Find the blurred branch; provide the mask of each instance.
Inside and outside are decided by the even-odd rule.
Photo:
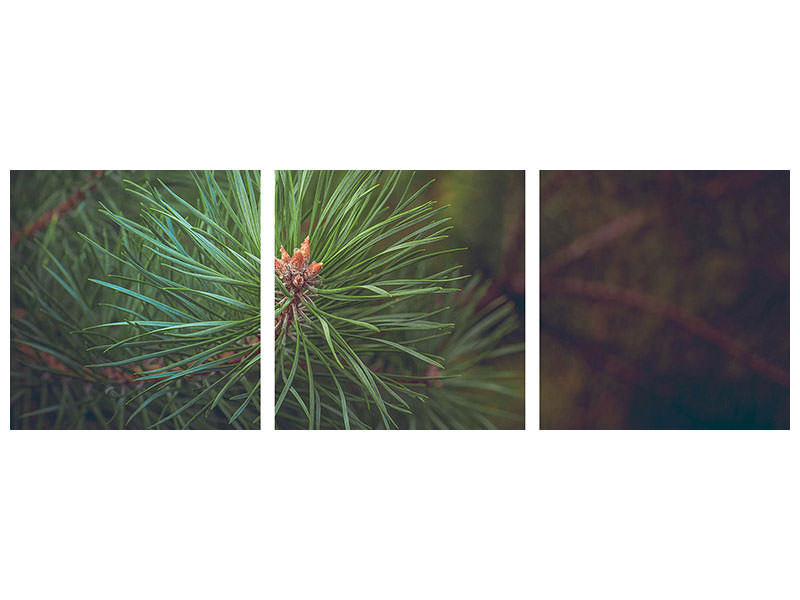
[[[675,306],[645,294],[603,283],[586,281],[574,278],[565,278],[556,280],[542,280],[541,291],[544,295],[566,295],[615,304],[661,317],[674,323],[691,334],[717,346],[724,352],[745,365],[753,371],[778,384],[789,387],[789,372],[775,365],[750,350],[741,342],[729,336],[701,319],[687,313]]]
[[[97,170],[88,178],[86,183],[71,194],[64,202],[42,214],[39,218],[25,226],[22,230],[12,233],[11,240],[12,246],[19,242],[23,238],[31,235],[38,231],[47,227],[51,220],[74,210],[77,206],[84,198],[85,194],[94,190],[98,181],[106,175],[106,171]]]
[[[642,211],[635,211],[617,218],[597,229],[576,239],[569,245],[543,261],[541,265],[541,276],[548,276],[553,274],[573,262],[596,250],[608,245],[624,235],[634,232],[653,219],[653,215],[649,215]]]

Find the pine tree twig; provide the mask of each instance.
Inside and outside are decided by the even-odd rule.
[[[540,271],[542,276],[549,276],[590,253],[608,245],[623,236],[634,232],[652,220],[654,216],[641,211],[635,211],[615,219],[595,230],[578,238],[564,248],[542,262]]]
[[[15,347],[22,357],[28,360],[32,364],[37,365],[57,374],[61,379],[74,379],[98,383],[101,379],[92,379],[75,372],[75,370],[70,368],[54,355],[39,349],[35,349],[28,345],[23,343],[16,343]]]
[[[700,318],[694,316],[673,305],[639,292],[599,282],[594,282],[573,278],[565,278],[557,280],[542,280],[541,291],[543,295],[566,295],[619,305],[667,319],[693,335],[715,345],[727,354],[760,375],[780,385],[789,387],[789,373],[748,349],[743,343],[729,336]]]
[[[165,366],[163,359],[158,358],[145,361],[140,365],[133,365],[132,372],[113,367],[101,367],[95,370],[102,374],[103,378],[89,379],[72,370],[60,360],[51,354],[40,350],[36,350],[25,344],[17,343],[16,346],[22,355],[33,362],[52,371],[58,372],[59,376],[64,379],[77,379],[83,381],[110,383],[133,384],[138,382],[137,376],[146,375],[149,371],[160,370]],[[260,342],[260,334],[246,339],[243,349]],[[245,359],[245,355],[240,355],[220,364],[225,365],[235,365]],[[227,351],[213,357],[211,363],[233,355],[235,351]],[[206,372],[187,375],[190,378],[209,374]],[[164,378],[168,377],[170,373],[179,371],[179,369],[165,371]],[[159,381],[161,378],[154,378],[153,381]]]
[[[260,286],[260,172],[175,172],[161,182],[154,173],[131,172],[129,180],[121,180],[115,171],[84,171],[68,173],[31,172],[14,179],[12,201],[18,207],[33,203],[15,218],[12,252],[29,253],[12,264],[12,391],[25,401],[12,408],[12,427],[91,428],[110,425],[105,416],[112,411],[121,428],[251,428],[258,425],[260,410],[258,371],[260,354],[258,290]],[[126,416],[127,408],[143,395],[147,398]],[[47,419],[27,420],[31,416],[47,413]]]
[[[28,224],[19,231],[12,233],[11,240],[11,246],[15,245],[24,238],[32,235],[38,231],[47,227],[53,218],[57,218],[74,210],[85,197],[86,194],[92,191],[96,188],[98,182],[106,175],[107,171],[97,170],[87,179],[87,182],[70,195],[67,199],[57,206],[47,211],[34,221]]]

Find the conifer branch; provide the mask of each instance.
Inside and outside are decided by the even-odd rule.
[[[164,182],[153,182],[134,172],[125,191],[116,179],[102,188],[102,204],[91,203],[69,220],[52,219],[77,205],[96,180],[47,213],[47,229],[28,228],[31,237],[12,252],[12,421],[15,427],[55,427],[78,428],[99,426],[177,428],[258,427],[260,408],[258,366],[260,359],[260,221],[258,173],[229,172],[224,175],[168,172]],[[12,191],[28,194],[43,205],[58,193],[58,182],[73,180],[72,172],[18,173]],[[129,202],[137,196],[143,203]]]
[[[275,322],[276,382],[275,416],[278,428],[492,428],[492,418],[509,418],[509,413],[486,403],[487,394],[516,396],[516,391],[502,380],[508,373],[480,369],[481,362],[522,349],[499,344],[517,326],[512,307],[504,298],[477,309],[478,299],[485,294],[488,283],[474,295],[480,279],[470,279],[464,310],[453,310],[459,283],[465,279],[456,263],[441,270],[433,268],[434,260],[464,249],[445,246],[451,224],[442,207],[421,197],[431,182],[414,190],[412,178],[400,172],[370,172],[280,171],[276,173]]]
[[[786,370],[774,365],[750,349],[744,344],[701,319],[686,312],[674,305],[640,292],[599,282],[586,281],[575,278],[553,279],[541,279],[541,293],[547,295],[565,295],[622,306],[664,318],[697,337],[717,346],[721,350],[753,371],[773,382],[785,387],[789,386],[789,374]]]
[[[540,270],[541,276],[550,276],[576,261],[591,253],[611,244],[621,237],[633,233],[652,220],[653,216],[641,211],[634,211],[619,217],[591,232],[579,237],[567,246],[541,262]]]

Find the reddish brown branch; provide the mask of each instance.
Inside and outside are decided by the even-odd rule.
[[[543,294],[574,296],[618,305],[665,318],[692,334],[714,345],[755,372],[778,384],[789,387],[789,372],[775,365],[750,350],[741,342],[729,336],[701,319],[687,313],[675,306],[642,293],[599,282],[593,282],[572,278],[554,280],[542,280],[541,289]]]
[[[105,176],[106,171],[97,170],[88,178],[87,183],[82,186],[70,195],[67,199],[57,206],[47,211],[34,221],[26,225],[22,230],[12,233],[11,240],[11,245],[15,244],[27,237],[48,226],[52,219],[57,218],[74,210],[85,197],[87,193],[92,191],[96,188],[97,182]]]
[[[160,370],[165,366],[162,358],[156,358],[143,361],[141,365],[134,364],[130,371],[112,367],[101,367],[93,371],[99,374],[96,379],[88,380],[100,383],[133,384],[138,382],[138,377],[148,374],[155,370]],[[77,379],[86,381],[88,377],[82,376],[71,369],[56,357],[46,352],[19,343],[15,345],[20,353],[31,361],[58,373],[61,378],[68,379]],[[244,338],[245,346],[241,350],[260,342],[260,335]],[[247,356],[243,354],[224,362],[219,366],[239,363]],[[227,351],[213,357],[212,362],[234,355],[236,351]],[[178,367],[164,372],[163,378],[168,377],[171,373],[179,371]],[[195,377],[208,374],[208,373],[189,374],[188,377]],[[153,383],[158,381],[162,378],[153,378]]]
[[[652,220],[651,216],[642,211],[635,211],[617,218],[589,233],[580,237],[564,248],[542,262],[541,275],[550,275],[571,263],[598,249],[608,245],[620,237],[633,232]]]

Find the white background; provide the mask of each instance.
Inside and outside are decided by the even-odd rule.
[[[6,400],[0,424],[1,587],[4,598],[782,598],[798,598],[798,437],[795,432],[538,432],[538,169],[792,169],[797,159],[797,29],[787,3],[502,2],[359,2],[295,3],[194,2],[183,5],[161,2],[18,2],[2,7],[2,199],[8,203],[8,169],[187,168],[255,168],[264,170],[264,257],[272,246],[270,170],[277,168],[525,169],[527,173],[527,427],[525,432],[304,433],[300,432],[9,432]],[[2,364],[8,369],[8,246],[2,244]],[[263,359],[265,423],[269,424],[272,355]],[[264,306],[271,306],[271,285],[264,285]],[[7,203],[1,230],[9,233]]]

